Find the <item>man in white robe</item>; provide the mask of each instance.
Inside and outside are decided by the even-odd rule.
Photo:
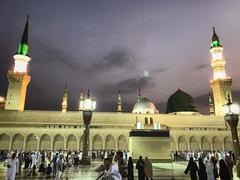
[[[14,152],[11,157],[11,159],[10,157],[7,161],[7,171],[6,180],[15,180],[17,165],[16,155]]]

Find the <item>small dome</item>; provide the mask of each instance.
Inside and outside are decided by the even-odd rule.
[[[141,97],[136,103],[134,106],[132,113],[143,114],[152,114],[159,113],[159,112],[156,108],[156,107],[153,102],[152,102],[146,98],[145,97]]]
[[[179,89],[175,92],[175,93],[170,96],[168,100],[167,105],[166,113],[183,113],[187,114],[192,113],[190,114],[198,112],[193,99],[190,95],[183,91]]]

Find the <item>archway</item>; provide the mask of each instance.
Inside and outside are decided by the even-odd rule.
[[[199,149],[199,144],[197,140],[193,135],[190,139],[190,147],[191,151],[198,151]]]
[[[103,148],[103,140],[101,136],[99,135],[95,135],[93,138],[92,146],[92,150],[102,150]]]
[[[31,134],[27,136],[26,141],[26,148],[24,149],[29,150],[36,150],[37,148],[38,139],[37,138],[34,134]]]
[[[77,139],[75,135],[71,134],[70,134],[67,139],[67,147],[66,148],[70,150],[76,150],[77,148]]]
[[[41,136],[40,141],[40,148],[39,146],[40,150],[51,150],[51,137],[49,135],[45,134]]]
[[[218,150],[222,150],[222,143],[219,137],[215,136],[213,139],[213,150],[217,151]]]
[[[53,144],[53,150],[57,150],[64,149],[64,137],[62,135],[58,134],[54,137]]]
[[[224,138],[224,149],[227,151],[233,150],[232,142],[230,137],[228,136]]]
[[[118,139],[118,150],[124,151],[123,150],[127,151],[128,150],[128,146],[126,137],[124,135],[120,135]]]
[[[1,134],[0,137],[0,148],[3,150],[9,150],[10,140],[10,136],[4,133],[5,134]]]
[[[186,140],[182,135],[180,138],[179,136],[178,143],[179,149],[180,151],[184,151],[188,150],[188,145]]]
[[[106,138],[105,143],[105,149],[108,150],[115,150],[116,146],[116,143],[114,137],[112,135],[108,135]]]
[[[211,146],[209,141],[207,137],[203,136],[201,140],[202,150],[211,150]]]
[[[15,150],[16,150],[19,149],[17,150],[23,149],[24,141],[24,136],[20,134],[17,134],[13,137],[12,142],[12,148],[10,149]]]

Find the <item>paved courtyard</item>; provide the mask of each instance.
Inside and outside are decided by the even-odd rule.
[[[189,179],[183,172],[186,167],[186,163],[175,163],[171,164],[167,163],[162,164],[158,163],[159,164],[153,164],[153,171],[155,179],[163,179],[168,180],[166,179],[171,179],[172,175],[172,172],[173,172],[175,179],[183,179],[181,180]],[[66,170],[64,174],[63,179],[67,180],[68,179],[79,179],[90,180],[94,180],[98,177],[98,173],[93,170],[102,162],[93,162],[90,167],[80,167],[76,168],[72,167],[67,169]],[[45,176],[38,175],[33,177],[34,176],[28,176],[27,177],[26,172],[23,172],[21,176],[18,176],[15,178],[20,180],[23,179],[25,180],[30,179],[54,179],[54,177],[48,178]],[[0,166],[0,179],[4,179],[6,171],[6,167],[4,167],[2,163]],[[137,175],[137,171],[135,171],[135,176]],[[172,166],[173,164],[173,167],[174,171],[172,171]]]
[[[172,173],[173,175],[175,180],[189,180],[190,178],[183,173],[186,167],[187,163],[183,162],[185,163],[172,163],[174,164],[168,163],[155,163],[153,164],[153,168],[154,180],[158,179],[167,180],[171,180],[172,178]],[[75,168],[73,167],[66,169],[62,179],[65,180],[77,179],[90,180],[94,180],[98,177],[98,173],[93,170],[102,162],[93,162],[90,167],[79,167]],[[34,176],[28,176],[27,177],[26,172],[23,172],[21,176],[17,176],[16,179],[20,180],[37,179],[55,179],[54,177],[46,178],[46,176],[39,175],[32,177]],[[6,167],[4,167],[2,163],[0,166],[0,180],[5,179]],[[137,173],[135,170],[135,175],[136,177]],[[237,180],[237,177],[233,178]],[[137,178],[138,177],[134,178],[137,179]],[[172,170],[173,167],[173,172]]]

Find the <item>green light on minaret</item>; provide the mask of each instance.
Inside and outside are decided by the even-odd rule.
[[[217,33],[215,31],[215,27],[211,27],[213,28],[213,33],[211,45],[211,48],[216,47],[222,47],[222,46],[218,37]]]
[[[221,43],[218,41],[214,41],[211,43],[211,47],[221,47]]]
[[[28,54],[28,44],[24,43],[23,43],[19,44],[19,45],[17,54],[26,55]]]

